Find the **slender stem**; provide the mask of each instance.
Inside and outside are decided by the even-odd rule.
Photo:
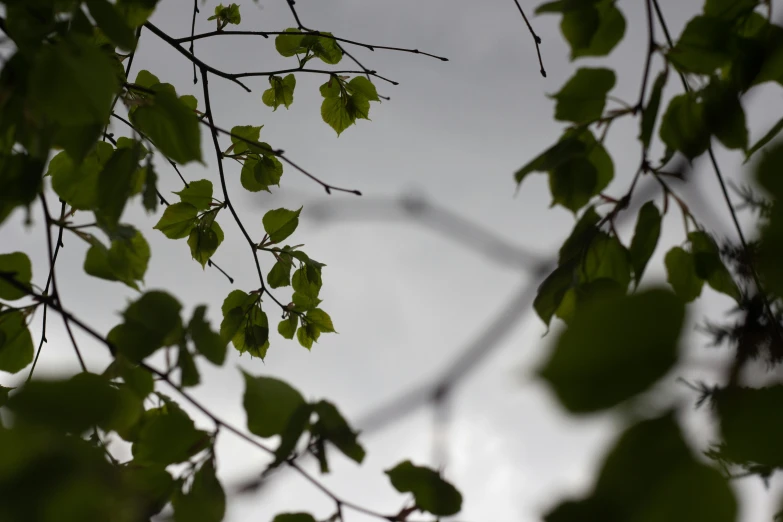
[[[146,22],[144,26],[175,49],[201,69],[205,69],[215,75],[229,80],[239,85],[248,92],[253,92],[248,87],[232,75],[216,69],[208,65],[196,57],[185,49],[171,37],[150,22]]]
[[[199,13],[198,0],[194,0],[194,4],[192,20],[191,29],[191,36],[189,52],[195,57],[195,51],[194,46],[195,38],[192,37],[195,35],[195,27],[197,14]],[[193,83],[197,84],[198,81],[197,76],[197,67],[194,61],[193,66]]]
[[[514,0],[515,3],[528,29],[534,40],[540,67],[540,72],[543,77],[547,76],[544,66],[540,50],[541,39],[535,32],[519,2],[519,0]]]
[[[202,87],[205,99],[205,113],[210,125],[212,139],[217,159],[218,170],[225,203],[246,240],[251,250],[260,284],[261,291],[267,293],[281,308],[285,309],[286,307],[274,297],[274,295],[267,291],[257,254],[257,248],[255,243],[250,236],[240,219],[229,196],[225,179],[222,153],[218,139],[218,134],[214,122],[209,91],[208,69],[201,67]]]
[[[422,55],[443,61],[449,61],[448,58],[436,55],[415,49],[371,44],[364,43],[323,33],[319,31],[308,30],[307,33],[323,38],[331,39],[340,42],[365,48],[371,51],[378,49]],[[265,38],[276,35],[292,34],[284,31],[253,31],[231,30],[223,30],[221,31],[213,31],[176,39],[174,41],[178,43],[183,43],[216,36],[260,36]]]

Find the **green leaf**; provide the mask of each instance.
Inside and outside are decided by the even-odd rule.
[[[667,271],[667,280],[670,284],[677,295],[685,302],[691,302],[700,296],[704,281],[700,278],[696,272],[696,264],[693,254],[679,247],[674,247],[665,255],[665,263]]]
[[[224,239],[224,235],[222,229],[216,221],[212,220],[208,227],[206,224],[207,219],[205,216],[200,224],[192,229],[189,236],[188,241],[193,259],[197,260],[204,268],[206,264],[215,252]]]
[[[135,29],[143,24],[150,18],[153,13],[158,0],[117,0],[116,6],[119,11],[125,18],[128,24]]]
[[[699,103],[694,92],[673,97],[663,117],[660,129],[660,137],[668,148],[681,152],[690,160],[694,159],[704,153],[710,145],[710,132],[706,124],[704,106]]]
[[[107,379],[95,374],[81,373],[67,380],[33,381],[25,385],[9,402],[9,407],[19,419],[29,423],[51,427],[78,434],[94,426],[112,428],[119,424],[130,424],[136,421],[140,413],[141,403],[137,397],[131,401],[137,407],[123,408],[120,390],[110,385]],[[123,422],[122,417],[130,412],[130,421]]]
[[[626,290],[632,278],[631,273],[631,259],[629,251],[624,247],[616,237],[610,236],[603,232],[598,232],[590,242],[579,270],[580,279],[584,282],[588,282],[606,278],[616,281]]]
[[[86,157],[81,164],[76,164],[66,152],[61,152],[52,158],[49,164],[47,174],[52,177],[52,187],[58,196],[78,210],[91,210],[97,207],[98,197],[98,180],[104,165],[112,156],[114,149],[110,144],[103,142],[97,142],[95,147]]]
[[[161,83],[158,77],[146,70],[140,70],[137,74],[136,80],[134,82],[135,85],[148,89],[150,89],[154,86]]]
[[[597,225],[601,219],[592,205],[583,214],[568,237],[559,250],[559,259],[558,264],[561,266],[569,262],[576,261],[582,258],[586,252],[588,246],[598,231]]]
[[[639,138],[642,142],[645,148],[649,147],[656,121],[658,113],[663,89],[668,79],[668,67],[655,78],[649,100],[642,111],[641,125],[641,129]]]
[[[732,88],[728,84],[717,79],[713,78],[708,86],[703,90],[704,115],[706,125],[710,130],[721,142],[724,146],[730,149],[746,149],[748,145],[748,133],[745,114],[739,99],[739,93]]]
[[[190,490],[186,493],[179,491],[172,498],[172,505],[174,509],[174,521],[179,522],[222,522],[226,509],[226,495],[216,475],[213,459],[208,459],[195,474]]]
[[[247,191],[256,192],[263,190],[270,192],[269,187],[273,185],[279,185],[283,171],[283,167],[277,157],[263,156],[259,158],[252,157],[245,160],[241,173],[241,184]]]
[[[21,252],[15,252],[7,254],[0,254],[0,272],[5,272],[10,273],[15,280],[22,285],[29,288],[32,277],[32,265],[27,255]],[[17,300],[29,294],[6,281],[0,278],[0,299],[9,300]]]
[[[138,168],[138,162],[140,158],[140,150],[137,146],[133,148],[117,148],[104,166],[98,178],[97,194],[98,211],[96,215],[100,223],[104,223],[111,228],[115,228],[118,223],[128,199],[132,192],[132,179]]]
[[[180,384],[183,388],[196,386],[200,384],[201,380],[199,372],[193,356],[184,344],[179,346],[178,354],[178,358],[175,366],[180,369]]]
[[[33,361],[34,351],[32,339],[23,314],[17,311],[11,311],[0,315],[0,370],[14,374],[25,368]]]
[[[320,276],[320,272],[316,271],[310,271],[305,267],[296,270],[292,278],[292,286],[295,292],[311,298],[317,298],[319,294],[322,283]]]
[[[593,300],[577,311],[570,324],[559,338],[551,356],[539,373],[550,385],[564,407],[571,413],[580,414],[595,412],[612,407],[646,390],[669,371],[677,359],[678,342],[685,315],[683,302],[668,291],[654,289],[632,295]]]
[[[30,102],[53,122],[68,126],[79,125],[104,124],[108,122],[113,97],[120,89],[111,58],[83,37],[70,33],[67,38],[59,40],[56,44],[42,46],[36,57],[30,74],[28,91]]]
[[[215,7],[214,15],[208,18],[208,20],[218,20],[220,23],[220,28],[228,24],[233,24],[237,25],[241,23],[241,17],[238,5],[233,3],[228,6],[219,5]]]
[[[408,461],[404,461],[393,468],[385,471],[395,489],[402,493],[412,493],[418,508],[438,516],[447,516],[454,515],[461,510],[462,502],[462,496],[454,486],[440,477],[439,473],[426,467],[417,466]]]
[[[754,153],[761,149],[777,136],[783,128],[783,118],[781,118],[766,134],[751,147],[747,150],[745,162],[749,160]]]
[[[116,45],[128,51],[134,50],[136,45],[136,38],[133,29],[129,27],[122,15],[114,5],[105,0],[87,0],[85,2],[98,26]]]
[[[312,348],[313,344],[320,336],[320,330],[314,325],[304,323],[297,329],[297,340],[301,346],[309,350]]]
[[[752,463],[773,468],[783,467],[783,451],[778,443],[779,437],[783,432],[783,425],[778,414],[780,401],[783,397],[783,387],[777,385],[761,388],[729,387],[715,391],[712,399],[720,419],[722,436],[725,443],[725,454],[733,460],[740,463]]]
[[[713,522],[732,522],[736,520],[737,506],[734,494],[725,477],[718,471],[696,461],[693,457],[672,415],[668,414],[660,418],[643,421],[627,429],[606,457],[596,485],[591,496],[579,501],[566,501],[543,518],[548,522],[575,522],[587,520],[641,520],[648,521],[681,520],[709,520]]]
[[[151,98],[151,103],[139,106],[130,115],[130,119],[137,129],[144,133],[166,157],[180,164],[202,160],[199,122],[194,112],[173,93],[161,88],[159,84],[151,89],[156,92]]]
[[[128,360],[135,363],[140,361],[157,351],[160,347],[177,344],[182,334],[182,327],[180,315],[181,305],[177,300],[165,292],[157,291],[150,291],[143,295],[129,306],[123,314],[125,321],[110,331],[107,337]]]
[[[337,64],[342,58],[342,52],[333,38],[329,38],[333,34],[326,32],[319,32],[319,35],[314,34],[302,33],[299,29],[293,28],[287,28],[285,34],[277,36],[275,40],[275,45],[278,53],[285,57],[290,57],[299,54],[306,55],[308,52],[317,57],[326,63],[332,65]]]
[[[354,96],[359,95],[370,101],[380,101],[376,88],[368,78],[361,76],[357,76],[347,82],[346,87]]]
[[[708,16],[721,18],[732,21],[753,11],[759,3],[759,0],[706,0],[704,7],[704,14]]]
[[[741,292],[721,258],[718,246],[713,239],[706,232],[696,231],[688,234],[691,246],[696,274],[715,290],[731,297],[739,302],[741,298]]]
[[[196,217],[198,213],[197,209],[193,205],[186,203],[176,203],[167,207],[162,216],[154,228],[159,230],[170,239],[178,239],[186,237],[190,235],[192,229],[197,225],[197,221]]]
[[[515,179],[518,185],[521,184],[525,177],[532,172],[548,172],[567,162],[575,157],[581,156],[585,154],[585,143],[580,140],[578,135],[571,134],[567,134],[562,137],[560,141],[542,153],[515,173]]]
[[[150,249],[147,242],[140,232],[136,231],[130,239],[119,238],[112,241],[110,250],[95,238],[91,238],[91,246],[87,253],[84,264],[84,269],[87,274],[111,281],[119,281],[137,290],[139,289],[137,282],[143,282],[150,257]]]
[[[707,16],[696,16],[689,21],[675,45],[667,54],[668,59],[680,72],[710,75],[731,61],[731,37],[730,24],[719,18]]]
[[[180,196],[181,202],[189,204],[201,211],[209,210],[211,208],[213,189],[212,181],[207,180],[198,180],[200,181],[191,182],[187,187],[180,191],[174,193]]]
[[[593,40],[598,32],[601,22],[599,11],[594,6],[589,4],[597,2],[585,2],[582,8],[564,11],[560,26],[563,35],[570,46],[571,50],[571,60],[576,59],[580,51],[585,51],[589,49]]]
[[[316,308],[307,311],[305,318],[306,317],[307,322],[317,327],[320,332],[333,333],[335,332],[331,318],[327,313],[320,309]]]
[[[224,301],[222,308],[224,318],[221,324],[220,333],[225,341],[231,340],[236,349],[241,353],[248,352],[253,356],[264,358],[269,345],[268,335],[269,331],[267,316],[260,307],[259,295],[255,294],[248,294],[239,290],[230,293]]]
[[[638,287],[645,269],[657,245],[660,236],[661,228],[661,214],[655,205],[652,201],[648,201],[640,209],[630,249],[631,262],[633,267],[635,284]]]
[[[552,205],[559,204],[575,213],[584,206],[588,204],[595,192],[598,181],[598,174],[596,169],[586,156],[579,156],[560,164],[550,173],[549,184],[553,199]]]
[[[6,405],[8,401],[9,396],[9,392],[15,388],[10,388],[2,386],[0,386],[0,407],[2,407]]]
[[[301,394],[295,389],[283,381],[268,377],[254,377],[243,371],[245,383],[245,390],[243,403],[247,416],[247,425],[250,432],[258,436],[266,438],[283,434],[291,418],[295,412],[305,401]]]
[[[295,231],[299,222],[299,216],[302,209],[301,206],[299,210],[293,211],[282,208],[269,211],[265,214],[262,220],[264,228],[272,243],[279,243],[283,241]]]
[[[278,331],[284,338],[289,339],[293,339],[298,325],[299,316],[295,314],[289,314],[288,318],[281,321],[278,326]]]
[[[577,282],[574,273],[574,264],[567,264],[557,268],[542,282],[537,291],[537,294],[533,304],[535,311],[544,323],[549,326],[552,317],[560,306],[568,290]]]
[[[262,96],[262,102],[266,105],[276,110],[280,105],[284,105],[288,109],[293,102],[294,91],[296,84],[296,79],[293,74],[289,74],[282,78],[273,75],[269,77],[270,88],[265,91]]]
[[[155,171],[152,163],[148,161],[146,168],[146,174],[144,182],[143,193],[142,197],[144,208],[149,212],[153,213],[157,211],[158,203],[159,201],[157,189],[157,174]]]
[[[210,439],[209,433],[196,429],[193,421],[181,408],[174,403],[169,401],[162,407],[146,411],[141,421],[141,426],[137,439],[133,441],[132,450],[134,461],[144,464],[168,465],[185,461],[209,445]]]
[[[346,129],[356,122],[356,107],[350,102],[351,98],[347,97],[345,98],[325,98],[321,107],[321,113],[323,120],[333,128],[337,132],[338,136]],[[369,109],[369,102],[366,102],[366,113]]]
[[[281,255],[279,259],[274,265],[267,275],[267,280],[271,288],[278,288],[288,286],[291,284],[291,271],[293,267],[292,261],[285,259]]]
[[[592,35],[587,46],[576,48],[572,47],[571,60],[581,57],[604,56],[609,54],[623,38],[626,28],[626,22],[620,10],[617,9],[615,0],[602,0],[597,2],[595,7],[598,15],[598,24]],[[590,16],[592,20],[592,10],[590,10]]]
[[[275,516],[272,522],[316,522],[315,518],[311,515],[307,513],[286,513]]]
[[[195,345],[197,351],[214,364],[220,366],[225,362],[227,347],[227,341],[220,335],[212,331],[209,322],[205,319],[206,311],[206,305],[200,305],[194,311],[193,316],[188,326],[189,334]]]
[[[318,416],[318,421],[313,428],[316,433],[336,446],[342,453],[356,462],[361,464],[366,454],[364,448],[357,442],[358,433],[352,429],[339,411],[332,403],[322,400],[315,404],[314,409]]]
[[[255,147],[246,141],[259,142],[260,136],[260,132],[263,126],[234,126],[231,131],[231,139],[233,146],[233,152],[236,154],[242,154],[246,152],[261,152],[265,150],[260,147]],[[267,150],[272,148],[267,146]]]
[[[550,97],[557,100],[555,114],[555,119],[562,121],[568,121],[578,123],[587,123],[598,119],[602,116],[608,92],[614,87],[616,80],[614,71],[603,68],[580,68],[570,80],[563,86],[559,92]]]
[[[140,367],[131,363],[124,357],[120,353],[103,374],[112,377],[120,376],[129,389],[140,399],[144,399],[151,394],[154,388],[154,384],[152,374]]]

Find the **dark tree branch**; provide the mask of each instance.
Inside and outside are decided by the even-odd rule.
[[[421,51],[416,49],[370,44],[360,42],[327,34],[321,32],[307,29],[304,33],[334,40],[338,42],[365,48],[371,51],[378,49],[422,55],[443,61],[449,61],[448,58]],[[176,39],[176,43],[183,43],[216,36],[260,36],[266,38],[273,36],[287,34],[293,34],[283,31],[252,31],[230,30],[223,30],[219,31],[213,31]]]
[[[166,33],[162,31],[150,22],[146,22],[144,26],[179,52],[189,60],[199,67],[227,80],[232,81],[240,86],[248,92],[252,92],[250,88],[249,88],[232,75],[216,69],[203,62],[185,49]]]
[[[195,38],[193,37],[195,34],[195,27],[197,14],[199,13],[198,0],[194,0],[194,4],[193,11],[191,29],[191,36],[189,52],[195,57],[195,51],[194,46]],[[193,64],[193,83],[197,84],[198,81],[197,76],[197,67],[195,61]]]

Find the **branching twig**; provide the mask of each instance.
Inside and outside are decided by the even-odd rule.
[[[515,3],[528,29],[534,40],[538,58],[540,66],[540,72],[543,77],[547,77],[540,50],[541,39],[535,32],[527,17],[522,8],[518,0],[514,0]]]

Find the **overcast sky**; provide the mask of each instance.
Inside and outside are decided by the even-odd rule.
[[[276,195],[243,193],[238,166],[226,161],[229,188],[242,220],[256,238],[262,237],[261,216],[271,208],[305,205],[302,223],[294,238],[310,256],[324,263],[323,307],[331,314],[340,335],[324,335],[310,352],[275,335],[265,362],[232,355],[223,369],[200,364],[204,384],[194,393],[225,419],[243,428],[241,367],[251,373],[278,376],[297,386],[306,397],[332,399],[353,422],[400,394],[433,381],[504,312],[519,318],[488,356],[472,365],[451,396],[449,422],[440,452],[434,451],[433,412],[428,406],[363,438],[369,456],[361,467],[333,455],[333,472],[324,480],[342,497],[383,512],[398,511],[406,498],[395,493],[382,472],[405,458],[433,466],[441,453],[446,477],[461,488],[466,498],[460,520],[535,520],[562,496],[585,492],[619,421],[609,416],[574,419],[565,414],[545,387],[531,377],[557,331],[542,338],[545,328],[529,308],[519,310],[521,291],[538,280],[526,270],[524,252],[545,256],[563,241],[573,224],[573,215],[561,208],[551,208],[545,175],[530,175],[516,196],[512,173],[559,138],[563,126],[553,121],[553,103],[545,94],[556,92],[579,66],[601,63],[619,71],[614,96],[628,100],[637,99],[646,43],[643,1],[618,2],[629,23],[625,39],[608,60],[569,61],[556,16],[530,18],[540,36],[548,78],[541,78],[532,39],[511,0],[472,2],[461,0],[298,0],[297,7],[305,25],[366,43],[416,48],[450,58],[448,63],[410,54],[349,48],[366,66],[401,83],[397,87],[375,80],[379,92],[392,100],[371,106],[371,118],[337,136],[320,118],[322,76],[298,75],[294,105],[273,111],[260,102],[268,83],[264,78],[251,79],[252,94],[215,76],[210,83],[217,126],[264,125],[261,137],[330,184],[361,190],[364,198],[343,194],[326,195],[319,186],[288,167]],[[183,241],[170,241],[152,227],[159,216],[146,216],[139,205],[131,205],[123,219],[139,226],[154,253],[146,277],[146,289],[168,289],[190,308],[207,302],[213,326],[220,324],[220,303],[232,289],[252,290],[258,286],[250,252],[227,211],[218,218],[227,237],[213,259],[236,279],[233,286],[214,269],[201,270]],[[121,284],[92,279],[81,273],[86,246],[68,235],[56,269],[64,305],[105,333],[119,320],[117,314],[135,294]],[[285,471],[269,488],[231,503],[228,521],[267,520],[282,511],[307,511],[324,518],[334,510],[330,501],[295,474]],[[273,40],[256,37],[223,37],[196,43],[196,54],[210,65],[229,72],[274,70],[294,66],[274,52]],[[201,85],[193,86],[191,65],[149,31],[143,32],[131,77],[143,67],[202,101]],[[24,213],[18,210],[0,230],[3,251],[25,250],[33,259],[35,282],[44,282],[47,269],[39,208],[33,207],[34,227],[23,227]],[[262,470],[267,457],[228,433],[220,435],[218,471],[228,490]],[[608,193],[623,195],[639,163],[636,120],[615,124],[606,139],[617,173]],[[721,236],[734,237],[709,167],[696,162],[690,199],[695,213]],[[704,338],[688,336],[687,363],[664,382],[665,396],[693,400],[688,390],[673,383],[678,376],[716,380],[722,352],[705,347]],[[458,240],[393,210],[400,196],[412,194],[477,226],[457,224]],[[242,1],[243,30],[278,30],[295,25],[284,0]],[[71,347],[62,338],[61,322],[50,317],[50,335],[40,363],[40,376],[77,370]],[[778,118],[782,106],[778,88],[763,87],[746,107],[755,139]],[[175,37],[189,34],[192,4],[183,0],[162,0],[152,22]],[[754,480],[741,482],[745,520],[771,520],[770,496]],[[684,240],[680,218],[672,211],[647,278],[660,281],[662,256],[669,247]],[[701,6],[701,0],[661,2],[674,35]],[[205,165],[184,168],[185,178],[218,181],[212,144],[204,134]],[[730,304],[707,289],[690,319],[722,313]],[[92,371],[101,371],[107,362],[103,349],[78,333]],[[688,433],[703,443],[709,439],[710,426],[699,412],[688,416]],[[162,193],[181,189],[181,182],[165,163],[157,162]],[[727,176],[742,180],[741,157],[717,150]],[[509,245],[506,249],[476,241],[465,241],[465,233],[483,230]],[[217,2],[204,3],[196,32],[214,29],[206,19]],[[0,385],[16,385],[25,375],[0,374]],[[636,217],[632,208],[620,233],[627,239]],[[358,513],[345,513],[350,522],[367,519]],[[454,222],[438,212],[439,223],[448,227]],[[530,16],[537,3],[521,1]],[[681,92],[671,80],[666,96]],[[354,68],[346,58],[338,67]],[[277,316],[267,304],[270,322]]]

